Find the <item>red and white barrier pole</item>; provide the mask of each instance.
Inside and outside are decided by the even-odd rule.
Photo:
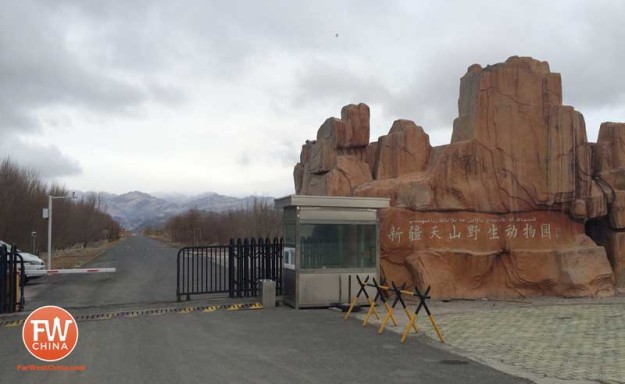
[[[116,272],[116,268],[88,268],[84,269],[51,269],[47,270],[47,275],[60,274],[72,274],[95,273],[107,273]]]

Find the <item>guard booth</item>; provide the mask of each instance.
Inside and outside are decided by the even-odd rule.
[[[355,275],[379,277],[379,247],[378,210],[389,207],[389,199],[383,198],[319,196],[292,195],[275,200],[275,207],[283,209],[284,237],[283,301],[296,309],[306,307],[322,307],[349,302],[351,297],[357,294],[359,287]]]

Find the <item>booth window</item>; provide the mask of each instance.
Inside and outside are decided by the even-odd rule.
[[[283,259],[284,266],[288,269],[294,269],[295,265],[295,250],[296,244],[295,224],[286,224],[285,227],[284,248]]]
[[[301,224],[300,250],[301,267],[309,269],[328,268],[376,268],[376,224]]]

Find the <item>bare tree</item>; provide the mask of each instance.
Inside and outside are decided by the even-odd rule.
[[[47,207],[48,195],[61,196],[68,195],[69,191],[63,186],[56,184],[48,186],[42,182],[37,172],[30,169],[21,168],[6,158],[0,164],[0,239],[16,245],[21,249],[27,249],[36,254],[40,249],[32,249],[32,233],[36,233],[38,238],[37,245],[47,244],[47,221],[42,218],[42,208]],[[66,248],[78,243],[85,246],[90,242],[98,241],[104,238],[113,240],[119,238],[121,231],[119,224],[109,215],[99,210],[99,199],[94,195],[88,195],[80,201],[76,202],[69,200],[56,200],[54,206],[53,225],[55,229],[53,242],[57,248]]]
[[[281,211],[274,209],[269,203],[255,198],[251,205],[244,209],[233,210],[222,213],[210,212],[194,209],[172,217],[164,225],[163,230],[173,242],[190,245],[199,240],[203,244],[227,244],[231,238],[244,237],[282,237]]]

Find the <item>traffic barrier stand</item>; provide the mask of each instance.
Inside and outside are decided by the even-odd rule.
[[[377,300],[379,293],[376,293],[375,299],[372,301],[369,295],[366,290],[366,287],[369,286],[368,282],[371,276],[367,276],[364,280],[364,283],[360,278],[360,276],[356,275],[357,281],[360,286],[360,288],[356,296],[353,300],[345,316],[344,315],[344,320],[347,320],[352,311],[361,295],[362,294],[365,296],[370,306],[370,308],[367,317],[367,319],[370,314],[372,310],[378,320],[380,319],[379,315],[375,307],[375,303]]]
[[[414,293],[409,291],[404,291],[405,282],[399,289],[393,281],[392,283],[392,287],[380,287],[381,289],[385,289],[389,290],[395,294],[395,298],[390,309],[387,309],[387,314],[383,320],[381,325],[378,331],[378,334],[381,334],[385,328],[387,323],[389,319],[393,320],[394,325],[398,325],[393,317],[394,310],[398,303],[402,303],[401,304],[408,319],[410,319],[411,315],[402,297],[402,293],[410,295]],[[412,326],[415,331],[415,333],[419,333],[416,323],[413,323]]]
[[[387,312],[385,317],[389,317],[389,312],[394,325],[398,325],[396,321],[392,314],[391,310],[387,303],[387,295],[384,291],[382,286],[379,285],[374,276],[372,279],[373,284],[365,284],[376,289],[376,295],[373,303],[377,303],[377,299],[379,298]],[[372,311],[371,308],[375,307],[371,306],[363,322],[363,326],[366,326]],[[377,319],[380,320],[380,317],[376,315]]]
[[[445,342],[440,330],[435,321],[433,316],[430,311],[427,305],[426,300],[431,298],[428,296],[430,289],[429,285],[423,294],[419,290],[415,285],[415,291],[412,295],[419,297],[420,302],[415,311],[413,315],[410,316],[410,319],[402,335],[401,342],[404,343],[407,336],[413,326],[416,325],[416,321],[419,311],[424,308],[432,325],[438,336],[442,344]],[[418,330],[414,330],[418,333]]]

